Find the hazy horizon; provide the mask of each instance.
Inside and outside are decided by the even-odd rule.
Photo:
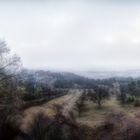
[[[123,1],[111,0],[88,1],[84,0],[80,1],[79,0],[75,1],[63,0],[58,1],[54,0],[36,0],[36,2],[19,0],[20,2],[15,0],[11,1],[0,0],[0,39],[5,40],[12,51],[16,53],[21,57],[24,67],[31,69],[43,69],[69,71],[76,71],[105,70],[131,70],[140,69],[140,6],[140,2],[137,0],[131,1],[121,0]]]

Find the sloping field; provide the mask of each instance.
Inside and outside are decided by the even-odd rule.
[[[23,132],[27,132],[30,125],[31,124],[34,117],[35,116],[39,113],[42,112],[48,116],[53,116],[55,114],[55,110],[54,106],[57,105],[61,105],[62,107],[62,111],[63,115],[67,116],[69,111],[74,107],[75,103],[79,98],[81,94],[82,93],[78,90],[70,90],[68,94],[64,96],[54,99],[44,104],[39,106],[31,107],[27,109],[23,112],[23,119],[22,119],[20,128]]]
[[[98,109],[96,104],[90,101],[86,101],[85,104],[86,109],[77,120],[82,126],[81,125],[82,132],[83,130],[82,136],[83,134],[84,139],[89,140],[113,140],[139,140],[140,138],[140,107],[135,107],[132,105],[126,105],[122,106],[115,98],[111,98],[111,99],[106,101],[103,105],[102,109]]]

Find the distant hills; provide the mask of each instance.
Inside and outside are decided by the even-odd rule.
[[[94,86],[96,84],[110,84],[114,81],[115,83],[116,79],[118,81],[128,81],[132,79],[133,78],[140,78],[140,70],[119,71],[96,71],[80,72],[76,72],[72,73],[68,72],[56,72],[40,70],[31,70],[23,69],[19,74],[17,78],[22,82],[20,83],[27,83],[31,82],[32,83],[36,83],[37,85],[41,85],[45,87],[54,88],[54,87],[59,88],[72,88],[89,87],[89,88]],[[105,79],[103,80],[96,80],[98,79]]]
[[[67,88],[71,87],[74,87],[79,85],[84,84],[84,83],[87,78],[81,76],[73,73],[65,72],[55,72],[40,70],[32,70],[24,69],[19,73],[18,78],[19,80],[20,78],[23,83],[28,81],[35,82],[37,83],[51,88],[56,87],[69,87]]]
[[[140,76],[140,70],[126,70],[124,71],[90,71],[80,72],[76,72],[76,74],[80,74],[78,75],[86,77],[93,79],[106,79],[114,77],[118,78],[117,77],[127,78],[130,77],[135,78],[139,78]]]

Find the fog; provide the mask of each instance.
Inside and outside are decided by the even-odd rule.
[[[80,1],[61,0],[56,1],[54,0],[50,1],[36,0],[35,2],[31,1],[8,1],[0,0],[0,38],[6,41],[11,50],[16,53],[22,58],[23,66],[32,69],[46,69],[74,71],[77,70],[94,70],[100,69],[113,70],[140,69],[140,4],[138,0],[131,1],[121,0],[123,1],[113,0],[108,0],[104,1],[102,0],[88,1],[84,0]]]

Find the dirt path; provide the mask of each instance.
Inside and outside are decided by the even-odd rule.
[[[45,104],[38,106],[31,107],[25,110],[23,114],[23,118],[21,122],[21,126],[20,128],[23,132],[27,132],[29,127],[30,126],[35,115],[36,115],[41,112],[42,112],[47,115],[49,116],[53,116],[55,113],[54,105],[62,105],[62,111],[63,115],[67,116],[69,112],[70,111],[71,111],[74,106],[76,101],[78,100],[81,95],[81,92],[78,90],[72,90],[68,92],[70,92],[70,93],[62,97],[57,98],[52,100]]]
[[[78,100],[81,95],[81,92],[79,90],[75,90],[73,94],[72,92],[72,95],[69,99],[65,101],[65,107],[63,109],[63,113],[62,111],[63,115],[68,116],[68,113],[72,110],[75,105],[76,101]]]

